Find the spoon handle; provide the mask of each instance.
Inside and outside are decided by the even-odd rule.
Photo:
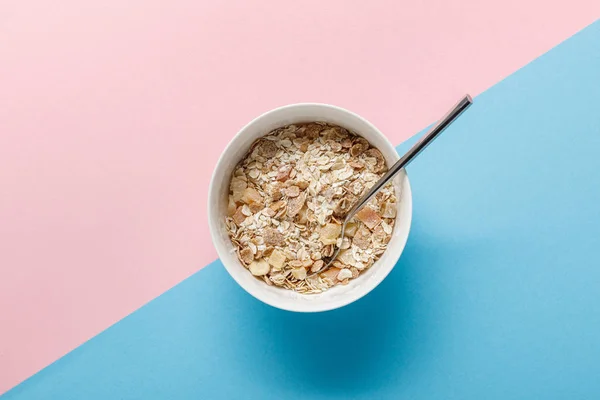
[[[391,167],[387,173],[382,176],[363,197],[361,197],[348,213],[346,219],[348,220],[360,209],[384,186],[402,169],[408,165],[412,160],[432,142],[472,104],[472,98],[467,94],[441,119],[432,127],[430,131],[426,134],[409,150]]]

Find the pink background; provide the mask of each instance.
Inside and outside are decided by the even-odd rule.
[[[505,0],[494,5],[477,0],[445,1],[278,1],[107,0],[102,2],[22,0],[0,1],[0,394],[217,258],[206,224],[206,196],[210,174],[221,150],[238,129],[257,114],[286,103],[309,101],[333,103],[350,109],[370,119],[397,144],[430,123],[464,92],[476,95],[595,20],[600,14],[598,0],[544,1]]]

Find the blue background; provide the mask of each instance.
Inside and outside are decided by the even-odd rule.
[[[600,399],[600,23],[596,23],[476,98],[473,106],[409,168],[414,197],[413,225],[407,247],[394,271],[374,292],[349,307],[321,314],[292,314],[261,304],[237,287],[217,261],[5,394],[1,399],[273,399]]]

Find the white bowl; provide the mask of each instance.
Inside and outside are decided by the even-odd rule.
[[[394,147],[378,129],[366,120],[351,112],[335,106],[323,104],[306,103],[289,105],[268,112],[258,117],[241,129],[228,145],[219,160],[212,176],[209,190],[208,209],[210,232],[219,257],[228,272],[239,285],[251,295],[265,303],[281,309],[298,312],[316,312],[329,310],[341,307],[356,301],[374,289],[391,271],[397,262],[405,246],[408,237],[412,215],[412,199],[409,181],[405,172],[401,171],[393,181],[399,200],[397,218],[391,240],[386,251],[374,265],[346,285],[338,285],[320,294],[300,294],[289,290],[267,285],[261,280],[256,279],[237,259],[235,248],[231,242],[224,223],[227,212],[227,204],[230,178],[235,167],[244,156],[253,142],[274,129],[289,124],[316,121],[327,122],[341,126],[363,137],[381,151],[390,167],[399,157]]]

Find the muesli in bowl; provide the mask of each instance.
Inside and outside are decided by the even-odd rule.
[[[386,161],[381,152],[362,137],[340,126],[321,122],[312,122],[287,125],[273,130],[253,142],[247,153],[234,169],[229,185],[228,207],[225,222],[228,233],[242,265],[253,275],[267,284],[305,294],[315,294],[357,278],[372,266],[386,250],[396,222],[397,200],[395,189],[391,183],[384,188],[361,210],[347,226],[344,238],[340,238],[341,226],[346,214],[355,202],[387,171]],[[323,258],[333,255],[335,245],[342,249],[330,268],[323,272],[317,273],[323,266]]]

